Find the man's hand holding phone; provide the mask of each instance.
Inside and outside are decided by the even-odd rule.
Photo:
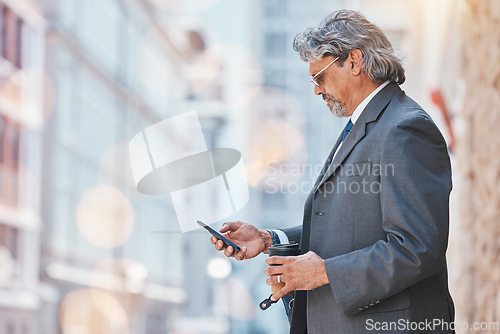
[[[240,251],[236,252],[232,246],[225,244],[223,240],[217,238],[215,235],[211,237],[211,241],[217,251],[224,251],[224,254],[228,257],[233,257],[239,260],[249,259],[258,255],[262,252],[267,252],[268,247],[272,246],[272,237],[266,230],[258,229],[255,226],[239,221],[224,223],[219,232],[224,233],[224,237],[228,239],[241,247]]]

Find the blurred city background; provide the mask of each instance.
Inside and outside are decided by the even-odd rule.
[[[451,291],[456,303],[457,322],[500,321],[500,187],[499,132],[494,128],[500,121],[500,0],[83,0],[0,0],[0,334],[168,333],[173,334],[288,333],[288,323],[281,303],[261,312],[257,304],[271,293],[265,282],[265,255],[241,262],[226,259],[215,251],[205,230],[181,233],[170,196],[147,196],[137,192],[131,172],[128,148],[129,139],[146,127],[177,114],[197,110],[208,147],[230,147],[242,152],[251,196],[246,207],[226,220],[243,220],[262,228],[290,227],[301,223],[303,203],[323,162],[346,121],[332,117],[323,100],[313,94],[307,66],[291,48],[294,35],[340,7],[359,10],[386,32],[404,62],[408,77],[402,88],[430,113],[446,137],[452,157],[454,184],[451,201],[450,243],[448,253]]]

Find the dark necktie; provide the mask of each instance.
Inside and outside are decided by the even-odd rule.
[[[353,126],[353,124],[351,120],[350,118],[344,130],[343,137],[342,141],[344,141],[350,131]]]

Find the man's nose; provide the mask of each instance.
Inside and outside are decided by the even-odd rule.
[[[324,88],[320,86],[314,85],[314,94],[316,95],[320,95],[325,93],[325,92]]]

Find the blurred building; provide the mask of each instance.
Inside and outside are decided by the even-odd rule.
[[[136,191],[129,164],[128,142],[135,134],[152,124],[182,111],[186,86],[185,65],[194,52],[192,42],[196,37],[184,36],[183,32],[171,34],[158,23],[149,1],[133,0],[128,1],[100,0],[79,1],[48,0],[38,2],[48,23],[45,67],[54,87],[54,102],[50,117],[45,125],[43,157],[43,241],[41,251],[42,304],[39,327],[43,333],[69,332],[78,327],[86,332],[127,333],[163,333],[174,328],[177,316],[188,299],[184,284],[185,248],[184,237],[174,230],[177,224],[173,207],[165,198],[141,195]]]
[[[34,333],[36,329],[37,310],[41,307],[38,292],[38,274],[41,221],[40,203],[41,163],[41,135],[38,127],[44,116],[42,101],[43,77],[39,69],[43,62],[45,22],[41,16],[23,1],[0,1],[0,333]]]

